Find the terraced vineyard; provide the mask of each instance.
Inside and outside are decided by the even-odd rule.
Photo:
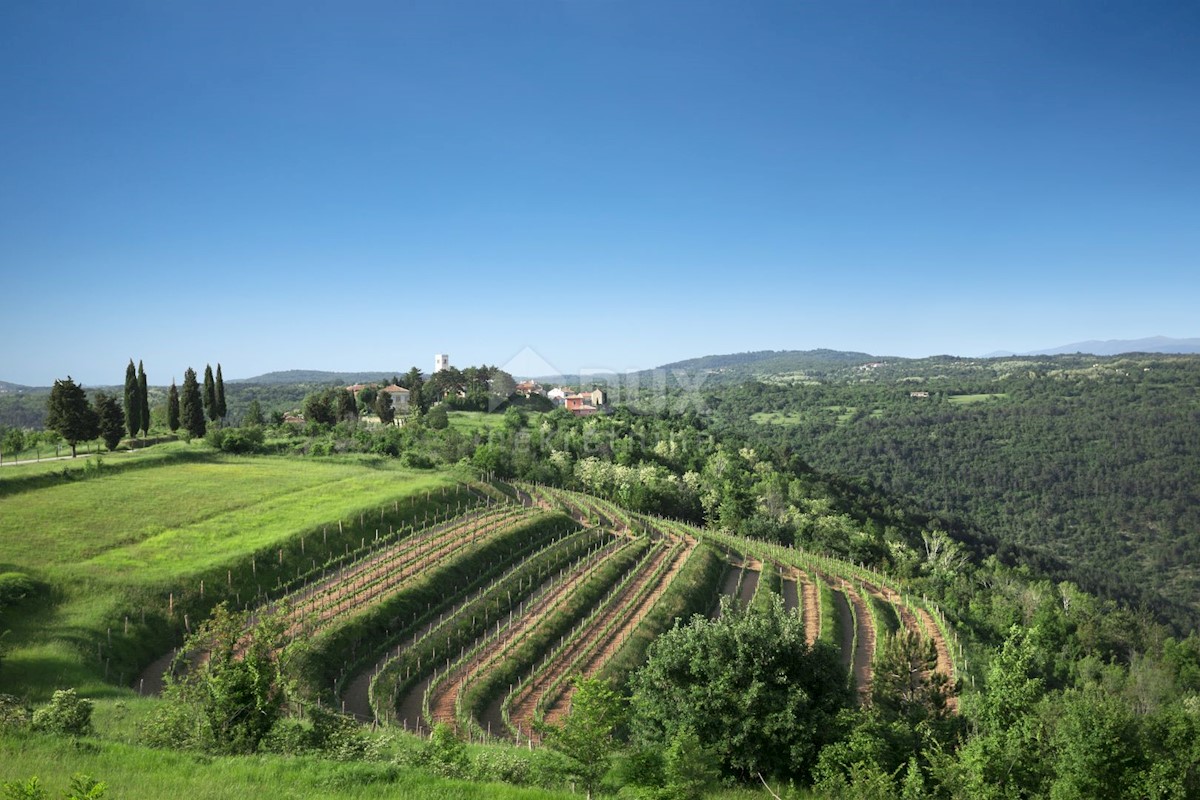
[[[285,594],[259,607],[258,613],[280,613],[292,638],[305,641],[305,673],[310,691],[362,719],[424,732],[441,721],[476,739],[495,737],[537,743],[539,722],[558,722],[569,710],[575,676],[602,676],[621,681],[642,661],[649,644],[679,618],[699,612],[715,615],[734,605],[753,610],[778,599],[803,619],[809,644],[822,639],[838,649],[862,703],[870,703],[875,657],[884,638],[904,628],[936,644],[938,669],[952,681],[960,672],[953,656],[960,651],[939,613],[874,573],[844,562],[626,511],[596,497],[548,487],[495,485],[477,491],[478,504],[456,507],[430,525],[382,536],[332,565],[294,580]]]

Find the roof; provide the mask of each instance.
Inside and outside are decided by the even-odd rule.
[[[393,384],[380,389],[383,391],[394,394],[399,393],[405,394],[409,394],[409,390],[400,386]]]

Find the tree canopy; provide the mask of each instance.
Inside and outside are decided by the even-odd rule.
[[[76,447],[78,442],[92,439],[98,435],[98,420],[95,412],[88,402],[86,392],[68,376],[65,380],[56,380],[52,389],[48,400],[47,427],[57,432],[70,445],[73,457],[77,454]]]
[[[701,745],[712,751],[726,773],[750,781],[760,774],[768,777],[806,779],[822,745],[833,739],[838,712],[850,706],[852,699],[845,670],[836,651],[823,643],[807,646],[800,617],[785,610],[778,596],[762,612],[752,613],[727,603],[716,621],[697,615],[686,625],[678,625],[651,644],[646,664],[631,678],[634,734],[643,741],[664,746],[683,731],[694,731]]]

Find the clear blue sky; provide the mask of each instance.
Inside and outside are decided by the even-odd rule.
[[[88,384],[121,382],[128,358],[143,359],[153,384],[220,360],[229,379],[280,369],[429,369],[438,350],[458,365],[505,362],[527,347],[560,370],[641,368],[708,353],[825,347],[903,356],[1036,349],[1085,339],[1200,335],[1200,5],[1192,2],[656,2],[645,0],[506,0],[346,3],[38,0],[0,3],[0,380],[43,386],[68,373]]]

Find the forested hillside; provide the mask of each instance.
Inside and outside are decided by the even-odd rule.
[[[1200,358],[1184,357],[1122,357],[1071,369],[1013,371],[988,377],[947,374],[924,379],[902,374],[870,381],[793,385],[754,383],[712,394],[709,400],[718,429],[768,448],[791,451],[819,469],[866,482],[892,496],[909,498],[928,511],[956,519],[991,540],[1002,557],[1017,545],[1046,557],[1032,561],[1050,573],[1078,580],[1094,591],[1167,608],[1178,623],[1192,623],[1200,603],[1200,495]]]

